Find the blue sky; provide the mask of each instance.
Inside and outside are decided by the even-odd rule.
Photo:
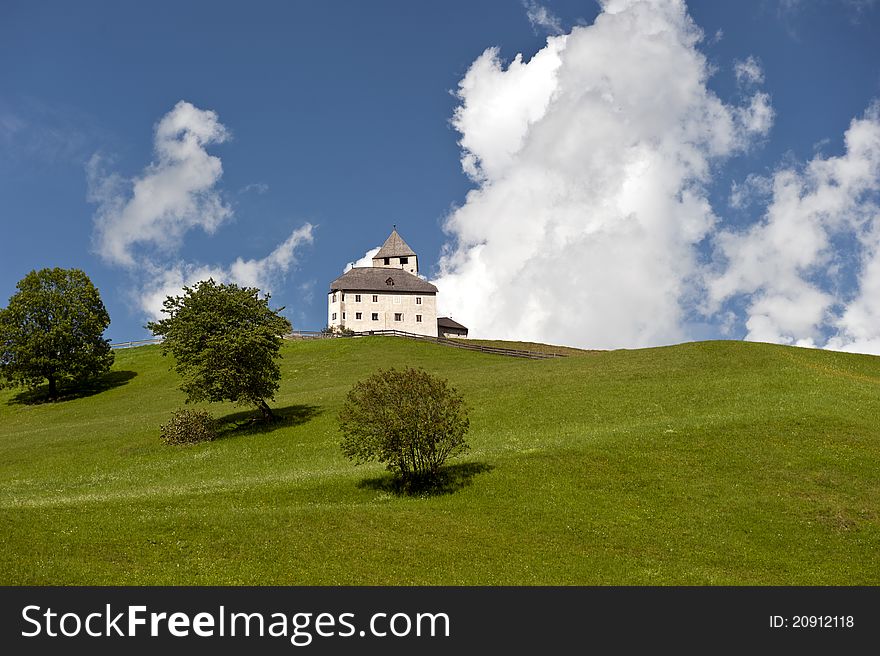
[[[880,353],[880,221],[877,217],[877,100],[880,96],[880,3],[867,1],[699,2],[518,2],[256,2],[252,3],[4,2],[0,8],[0,214],[3,224],[0,303],[14,293],[16,282],[34,267],[81,267],[99,287],[113,321],[107,335],[115,342],[146,337],[143,325],[165,292],[207,274],[266,287],[298,329],[319,329],[326,323],[326,287],[347,265],[383,242],[393,223],[419,254],[423,273],[440,286],[442,308],[480,335],[604,347],[634,347],[721,336]]]

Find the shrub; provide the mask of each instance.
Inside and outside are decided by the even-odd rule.
[[[215,422],[208,412],[184,409],[179,409],[173,413],[170,421],[166,424],[160,426],[160,433],[162,442],[169,445],[190,444],[214,440],[217,436]]]
[[[350,328],[343,326],[331,326],[327,325],[320,332],[325,336],[333,337],[340,336],[352,336],[356,334],[354,330]]]
[[[343,453],[357,464],[372,461],[383,462],[391,472],[400,478],[405,489],[411,489],[414,482],[434,479],[447,458],[461,454],[469,448],[463,438],[469,427],[466,407],[460,394],[443,379],[435,377],[421,369],[405,369],[401,371],[393,369],[379,371],[365,380],[356,383],[347,396],[339,415],[340,430],[343,434],[341,445]]]

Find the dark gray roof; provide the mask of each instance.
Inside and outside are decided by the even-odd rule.
[[[395,227],[383,245],[373,259],[379,259],[389,257],[402,257],[415,256],[416,254],[406,242],[402,238],[398,233]]]
[[[467,328],[461,324],[448,317],[438,317],[437,322],[439,328],[452,328],[467,331]]]
[[[377,267],[360,267],[353,268],[336,279],[330,285],[330,291],[376,291],[388,293],[393,292],[410,292],[430,294],[437,294],[437,288],[419,277],[401,269]]]

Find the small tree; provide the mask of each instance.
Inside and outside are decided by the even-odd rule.
[[[32,389],[47,381],[49,398],[57,399],[60,385],[67,383],[77,385],[108,371],[115,358],[109,344],[102,336],[111,321],[97,290],[84,272],[77,269],[46,268],[26,275],[17,285],[18,292],[10,298],[8,306],[0,311],[0,374],[8,385],[19,385]]]
[[[365,380],[357,383],[348,394],[339,415],[340,430],[343,434],[341,445],[343,453],[357,464],[373,460],[385,463],[389,471],[400,477],[405,488],[410,488],[415,480],[435,477],[447,458],[463,453],[469,448],[464,439],[470,424],[462,396],[443,379],[434,376],[421,369],[405,369],[400,371],[393,368],[379,371]]]
[[[255,406],[267,421],[275,418],[265,399],[273,399],[279,385],[280,371],[277,361],[283,334],[291,332],[291,323],[276,311],[269,308],[269,297],[260,298],[258,289],[240,287],[234,284],[218,284],[210,279],[183,289],[184,295],[165,299],[163,312],[169,317],[146,325],[154,334],[163,338],[163,354],[171,353],[175,359],[174,369],[184,378],[181,388],[187,395],[187,402],[227,400],[241,404]]]

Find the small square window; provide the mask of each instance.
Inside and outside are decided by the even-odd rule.
[[[390,264],[390,258],[386,257],[385,259],[384,257],[384,265],[386,265],[386,266]]]
[[[401,296],[397,295],[393,296],[393,303],[396,304],[400,304],[401,302]]]
[[[416,304],[418,305],[422,304],[422,298],[420,297],[416,297]]]
[[[408,262],[408,257],[400,257],[400,264],[407,264]]]
[[[378,302],[378,295],[373,295],[372,298],[372,302]]]
[[[417,314],[416,317],[416,322],[422,322],[422,316],[421,314]]]
[[[379,317],[378,313],[372,313],[371,316],[371,320],[376,321],[380,320],[379,319]]]
[[[361,296],[360,294],[356,294],[355,297],[355,302],[361,302]]]
[[[403,320],[403,314],[401,313],[395,313],[394,316],[394,320],[399,322]]]
[[[355,317],[356,320],[361,320],[362,318],[362,313],[360,312],[356,312]]]

